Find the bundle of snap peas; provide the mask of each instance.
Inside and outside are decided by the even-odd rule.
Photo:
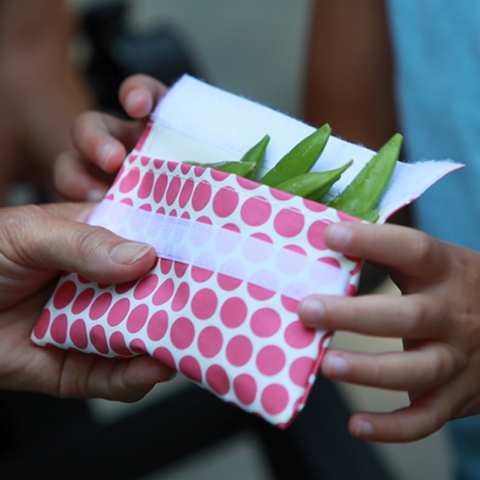
[[[252,179],[268,186],[319,202],[346,213],[374,223],[378,220],[379,215],[375,208],[389,183],[399,156],[403,137],[397,133],[390,139],[364,167],[346,189],[333,199],[323,202],[327,193],[340,178],[343,172],[352,164],[353,160],[336,169],[320,172],[309,172],[323,151],[330,136],[331,130],[330,126],[326,124],[301,141],[270,170],[262,177],[258,179],[260,169],[264,161],[267,147],[270,137],[267,135],[247,152],[239,161],[202,164],[191,162],[186,163],[200,165]]]

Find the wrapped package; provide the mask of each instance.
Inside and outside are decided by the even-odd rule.
[[[174,85],[157,107],[138,144],[127,158],[103,201],[95,209],[88,223],[102,226],[126,238],[155,246],[158,259],[152,270],[140,280],[126,284],[100,285],[72,273],[63,273],[30,338],[37,345],[70,349],[111,357],[152,356],[223,399],[284,429],[304,406],[332,333],[307,329],[298,321],[297,304],[308,294],[354,295],[358,284],[362,261],[328,250],[322,242],[323,230],[334,221],[362,221],[339,211],[232,174],[181,162],[188,160],[207,162],[238,160],[247,149],[269,133],[271,139],[264,167],[266,171],[297,143],[315,129],[279,113],[186,76]],[[436,181],[462,166],[448,160],[411,164],[397,163],[393,179],[379,206],[381,221],[419,196]],[[332,137],[313,170],[334,169],[352,158],[355,162],[334,187],[341,192],[375,152]]]

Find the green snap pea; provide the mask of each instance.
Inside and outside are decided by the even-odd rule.
[[[193,166],[201,166],[205,168],[212,168],[216,170],[234,174],[247,178],[249,178],[255,168],[255,164],[247,162],[247,163],[236,161],[224,161],[212,163],[203,163],[190,161],[186,161],[182,162]]]
[[[205,168],[217,168],[222,166],[228,163],[231,163],[231,161],[223,161],[211,163],[205,163],[193,161],[185,161],[181,162],[183,163],[194,166],[201,166]]]
[[[378,211],[374,209],[361,213],[356,214],[355,216],[362,219],[371,222],[369,223],[374,223],[378,220],[380,215]]]
[[[323,151],[331,133],[330,126],[326,124],[298,144],[288,153],[269,171],[258,182],[302,197],[321,202],[330,189],[352,163],[351,161],[339,168],[322,172],[309,172]],[[325,204],[331,207],[373,223],[379,219],[379,213],[375,208],[389,183],[398,159],[403,138],[400,134],[395,134],[377,153],[366,165],[348,187],[339,195]],[[240,161],[227,161],[211,163],[203,163],[188,161],[184,163],[211,168],[255,180],[264,161],[270,137],[266,134],[263,139],[247,151]]]
[[[323,151],[331,133],[330,125],[326,124],[307,137],[299,143],[289,152],[270,170],[258,181],[269,186],[274,187],[294,177],[308,172],[317,160],[320,155]]]
[[[256,179],[265,159],[267,147],[270,140],[270,135],[265,135],[259,142],[246,152],[240,160],[240,162],[245,163],[254,163],[255,167],[252,173],[248,178],[252,179]]]
[[[396,165],[403,139],[402,135],[397,133],[388,141],[366,165],[344,191],[327,204],[331,207],[346,213],[363,218],[362,215],[371,215],[369,212],[375,208],[389,183]]]
[[[246,178],[250,178],[255,169],[256,164],[247,162],[248,163],[240,162],[228,162],[223,165],[216,167],[211,167],[216,169],[227,173],[231,173]]]
[[[336,181],[340,179],[342,173],[352,165],[353,161],[351,161],[346,164],[336,169],[320,172],[312,172],[300,175],[297,176],[278,185],[276,188],[296,195],[316,201],[321,201]]]
[[[255,145],[244,154],[240,161],[225,161],[210,163],[204,163],[192,161],[185,161],[184,163],[195,166],[201,166],[207,168],[212,168],[217,170],[235,174],[247,178],[254,179],[256,176],[264,161],[268,144],[271,136],[265,135],[260,142]]]

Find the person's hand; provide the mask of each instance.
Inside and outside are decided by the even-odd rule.
[[[167,88],[160,82],[145,75],[135,75],[124,81],[119,90],[120,101],[128,116],[135,120],[124,120],[113,116],[92,111],[81,114],[74,123],[72,134],[75,151],[66,152],[58,156],[54,166],[54,175],[55,185],[58,192],[68,200],[79,201],[98,201],[104,196],[114,177],[115,173],[119,170],[126,155],[134,147],[148,120],[150,114],[157,103],[167,93]]]
[[[303,300],[299,307],[299,316],[305,325],[324,330],[341,330],[382,337],[396,337],[404,339],[404,351],[378,354],[358,353],[333,349],[326,353],[321,368],[323,375],[334,380],[369,386],[409,392],[410,405],[391,413],[355,413],[349,421],[351,435],[368,440],[390,442],[413,441],[431,434],[443,426],[448,420],[480,413],[480,253],[435,239],[421,232],[409,228],[390,225],[370,225],[341,223],[327,227],[324,236],[325,244],[333,250],[369,260],[387,270],[402,292],[402,296],[374,295],[343,297],[313,295]]]
[[[43,207],[32,206],[0,209],[0,389],[39,391],[61,397],[97,397],[125,401],[134,401],[140,399],[157,383],[168,380],[172,374],[171,370],[153,358],[143,355],[126,360],[104,358],[96,355],[35,346],[30,343],[30,334],[45,304],[52,292],[60,271],[64,270],[76,272],[90,280],[102,283],[119,283],[134,280],[147,273],[153,266],[156,256],[154,249],[147,245],[127,241],[104,229],[83,224],[92,207],[85,204],[56,204]]]

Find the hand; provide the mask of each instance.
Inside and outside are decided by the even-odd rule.
[[[59,193],[67,199],[75,201],[98,201],[104,196],[113,179],[115,174],[120,168],[128,152],[133,149],[145,126],[151,112],[158,102],[168,90],[163,84],[152,78],[144,75],[135,75],[124,81],[119,90],[120,101],[127,114],[136,121],[125,120],[96,112],[87,112],[80,115],[74,123],[72,135],[75,151],[65,152],[57,158],[54,167],[54,175],[55,185]]]
[[[42,208],[34,206],[0,209],[0,388],[6,389],[38,391],[61,397],[99,397],[132,402],[143,397],[156,383],[167,380],[171,377],[172,371],[153,358],[146,356],[139,356],[128,360],[104,358],[96,355],[35,346],[30,343],[30,334],[46,302],[51,294],[60,271],[64,270],[77,272],[90,280],[102,283],[118,283],[134,280],[147,273],[153,266],[156,255],[154,249],[147,245],[129,242],[104,229],[79,223],[87,218],[91,208],[85,204],[54,204]]]
[[[372,261],[388,271],[402,292],[402,296],[370,295],[355,297],[340,297],[313,295],[303,300],[299,307],[299,316],[305,325],[324,330],[341,330],[382,337],[401,337],[404,342],[404,352],[372,354],[333,350],[327,351],[321,367],[322,373],[330,379],[392,390],[408,391],[411,402],[409,406],[391,413],[355,413],[349,421],[351,435],[368,440],[390,442],[413,441],[431,434],[443,426],[448,420],[480,413],[480,303],[480,253],[435,239],[421,232],[409,228],[390,225],[369,225],[344,223],[329,226],[324,233],[325,244],[333,250]]]

